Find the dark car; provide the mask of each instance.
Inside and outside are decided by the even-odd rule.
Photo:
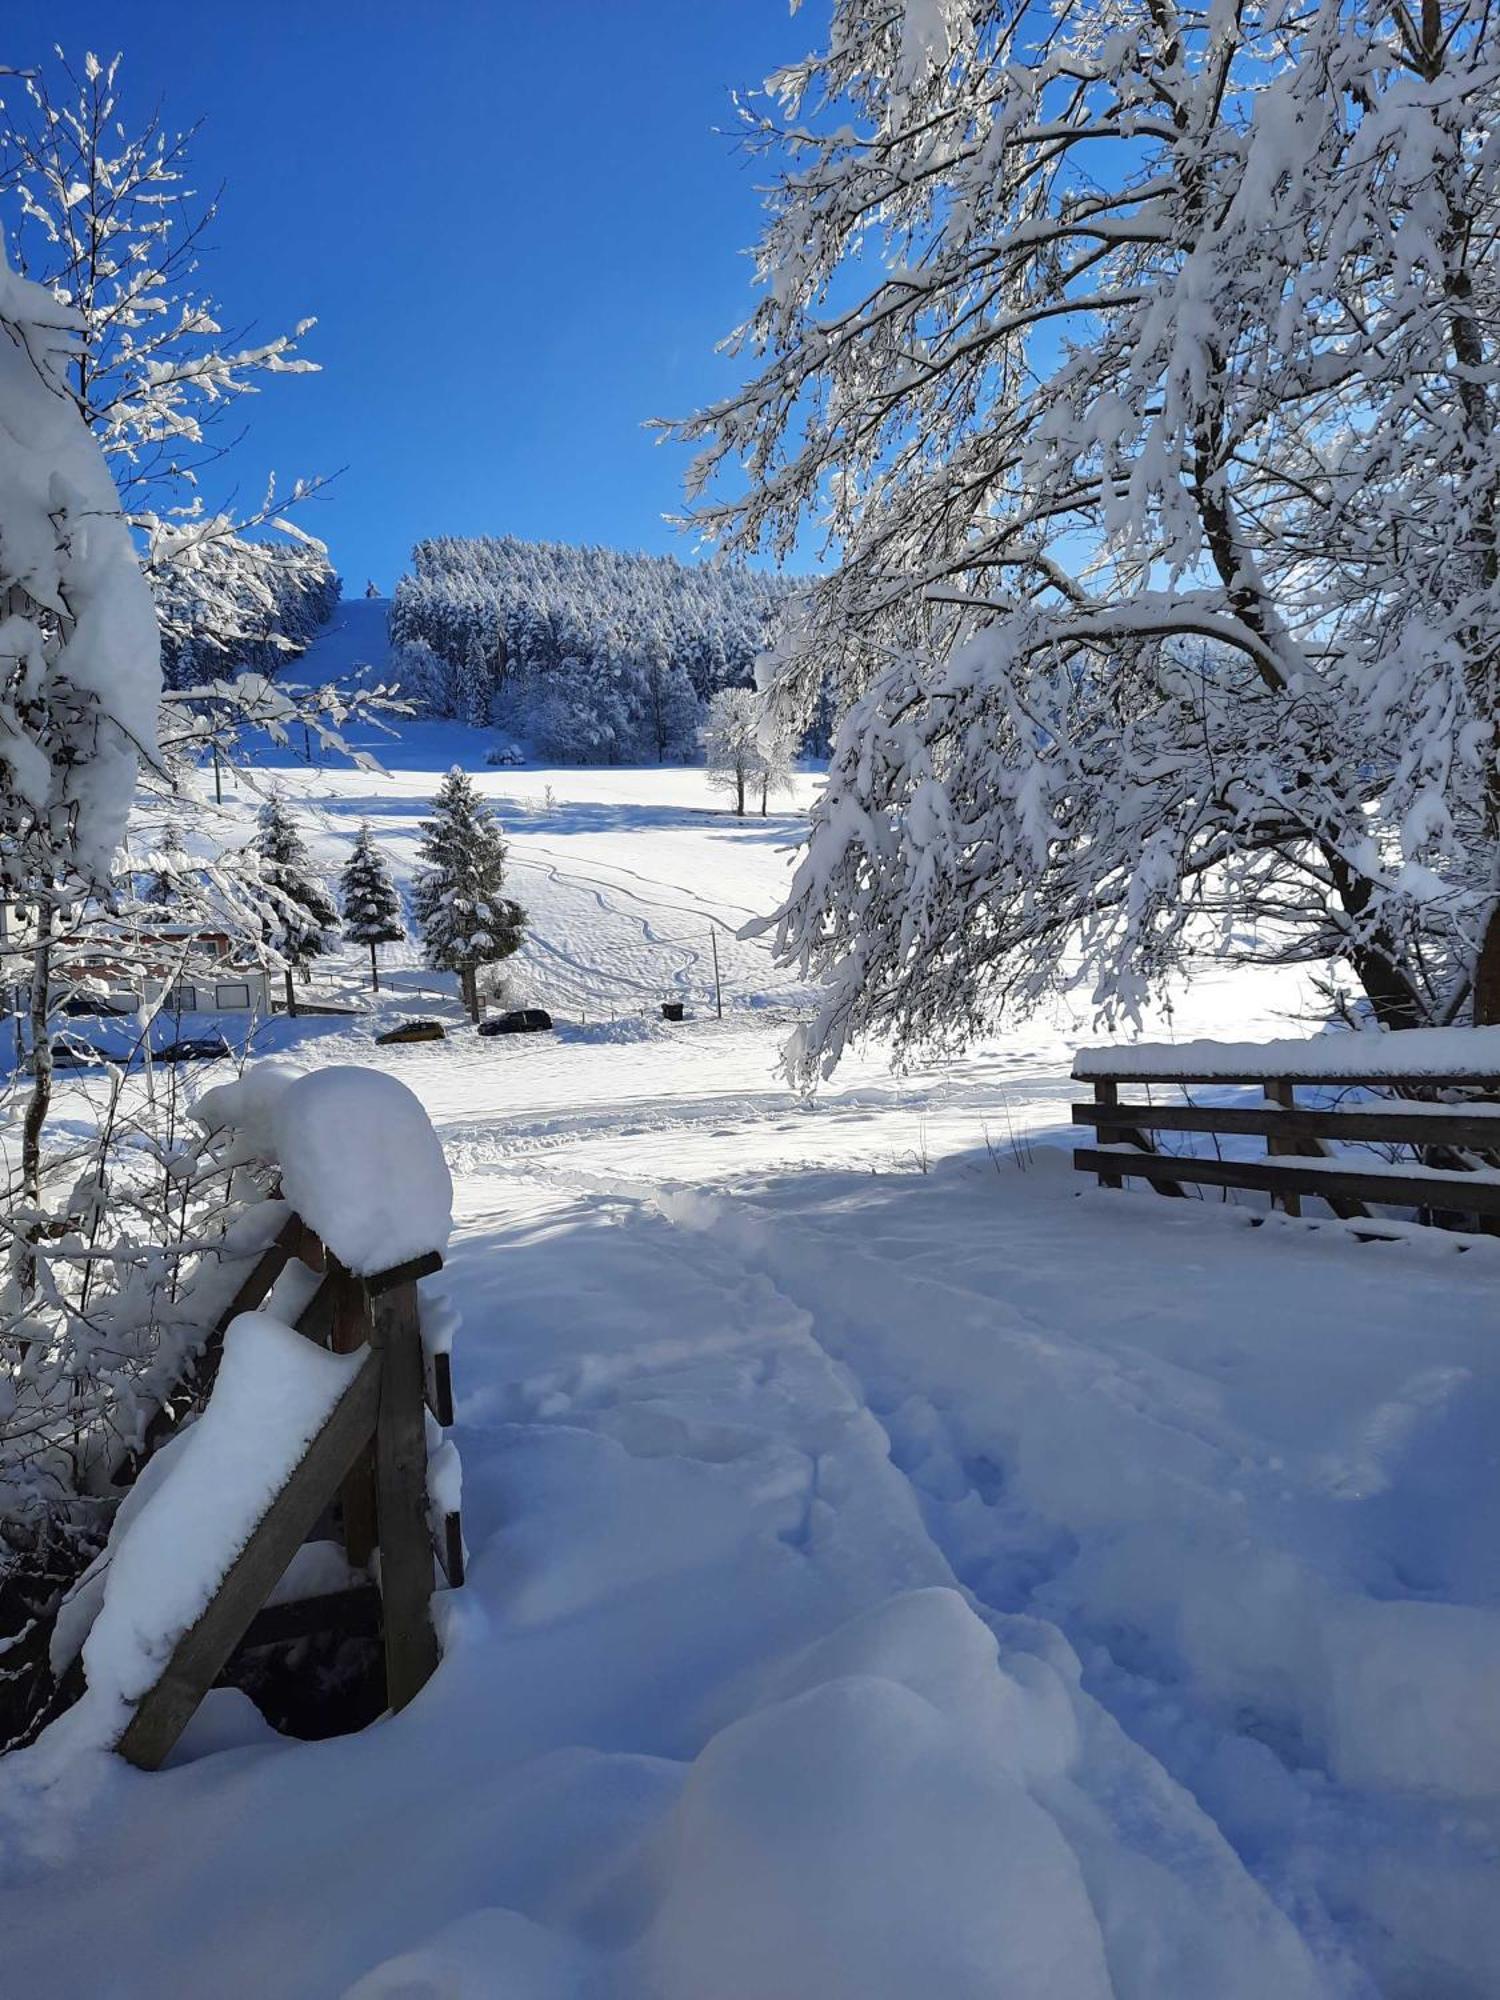
[[[229,1045],[223,1036],[185,1037],[167,1045],[155,1053],[155,1060],[168,1063],[217,1060],[233,1054]]]
[[[65,1017],[76,1018],[89,1017],[122,1018],[134,1013],[134,1009],[103,996],[84,993],[74,993],[61,1002],[60,1011]]]
[[[554,1027],[549,1013],[539,1008],[524,1008],[507,1012],[479,1024],[478,1034],[486,1036],[522,1034],[549,1031]]]
[[[110,1058],[107,1052],[69,1037],[54,1039],[52,1046],[52,1061],[55,1069],[89,1069],[103,1067]]]
[[[445,1028],[441,1022],[430,1020],[415,1020],[403,1023],[376,1036],[376,1044],[385,1045],[420,1042],[445,1038]]]

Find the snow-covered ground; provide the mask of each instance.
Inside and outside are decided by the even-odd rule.
[[[277,1740],[232,1691],[212,1695],[167,1772],[145,1778],[104,1757],[15,1756],[0,1768],[0,1989],[28,1995],[535,2000],[1286,1999],[1296,1996],[1466,1996],[1500,1992],[1500,1500],[1495,1248],[1352,1241],[1345,1232],[1078,1184],[1066,1157],[1069,1058],[1089,1026],[1063,1017],[905,1078],[867,1051],[806,1105],[774,1073],[799,991],[737,927],[773,902],[796,813],[736,824],[692,771],[486,771],[475,732],[419,724],[385,753],[388,777],[285,765],[331,863],[367,814],[403,872],[441,769],[461,760],[500,803],[531,924],[523,988],[563,1020],[558,1035],[481,1041],[409,956],[371,1016],[307,1024],[303,1060],[376,1063],[412,1086],[442,1136],[455,1184],[455,1242],[441,1283],[463,1315],[455,1352],[470,1583],[443,1601],[444,1663],[411,1708],[359,1736],[312,1745]],[[1169,1031],[1235,1040],[1297,1030],[1287,984],[1212,970],[1179,1000]],[[339,672],[376,647],[375,613],[356,603],[309,667]],[[436,1012],[455,1024],[448,1042],[377,1050],[372,1032],[403,1014]],[[711,926],[718,939],[726,1018],[714,1018]],[[688,1003],[682,1025],[653,1018],[664,996]]]

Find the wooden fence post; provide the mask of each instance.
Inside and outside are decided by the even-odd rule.
[[[1295,1109],[1295,1093],[1293,1084],[1283,1081],[1266,1081],[1263,1088],[1266,1101],[1284,1110]],[[1279,1194],[1273,1193],[1270,1200],[1273,1207],[1279,1203],[1289,1216],[1301,1217],[1301,1199],[1298,1193],[1287,1190]],[[1267,1135],[1266,1147],[1268,1158],[1298,1153],[1298,1143],[1295,1139],[1285,1140],[1273,1135]]]
[[[405,1280],[369,1300],[372,1344],[381,1355],[380,1405],[376,1431],[376,1479],[388,1700],[393,1711],[406,1705],[434,1672],[439,1654],[429,1606],[434,1586],[434,1555],[428,1521],[424,1372],[415,1282]]]
[[[158,1768],[328,1503],[376,1420],[380,1369],[379,1356],[370,1353],[245,1544],[197,1621],[180,1639],[156,1683],[142,1697],[116,1747],[122,1756],[143,1770]]]
[[[1114,1108],[1119,1102],[1118,1084],[1114,1081],[1097,1080],[1094,1085],[1094,1096],[1096,1104],[1102,1107]],[[1097,1186],[1119,1189],[1123,1186],[1122,1176],[1118,1173],[1100,1172],[1097,1176]],[[1118,1136],[1112,1132],[1110,1136],[1111,1143]]]
[[[346,1555],[352,1568],[366,1568],[378,1541],[378,1522],[375,1454],[373,1440],[361,1450],[341,1488],[340,1507]],[[371,1307],[365,1287],[342,1267],[330,1260],[338,1284],[328,1344],[335,1353],[353,1353],[372,1338]]]

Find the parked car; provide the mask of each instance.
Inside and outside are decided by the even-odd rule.
[[[552,1018],[546,1010],[538,1008],[523,1008],[510,1011],[479,1023],[479,1035],[490,1036],[520,1034],[550,1031],[553,1027]]]
[[[420,1042],[445,1038],[445,1028],[441,1022],[430,1020],[415,1020],[403,1023],[376,1036],[376,1043],[383,1045]]]
[[[226,1039],[220,1035],[181,1038],[155,1052],[155,1060],[170,1063],[206,1060],[217,1060],[231,1055],[232,1051]]]
[[[71,995],[62,1002],[59,1011],[68,1018],[91,1017],[119,1018],[127,1016],[135,1011],[131,1006],[112,1000],[106,996],[76,993]]]
[[[60,1037],[53,1040],[52,1059],[54,1069],[61,1070],[89,1069],[101,1067],[110,1059],[105,1052],[88,1044],[80,1043],[75,1037]]]

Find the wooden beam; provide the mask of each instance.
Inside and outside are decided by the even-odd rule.
[[[1159,1107],[1133,1101],[1106,1107],[1080,1101],[1072,1104],[1072,1123],[1096,1127],[1113,1139],[1117,1131],[1132,1129],[1197,1132],[1251,1136],[1318,1137],[1422,1146],[1447,1145],[1500,1153],[1500,1119],[1465,1114],[1461,1107],[1406,1111],[1382,1108],[1333,1110],[1299,1105],[1282,1109],[1273,1107],[1172,1105]]]
[[[382,1356],[372,1349],[229,1569],[205,1610],[178,1642],[160,1677],[141,1699],[117,1746],[119,1753],[140,1769],[158,1769],[334,1493],[375,1424],[381,1400]]]
[[[362,1279],[367,1292],[373,1300],[386,1292],[424,1277],[434,1275],[443,1268],[443,1257],[437,1252],[429,1252]]]
[[[439,1426],[446,1429],[454,1423],[454,1411],[450,1354],[444,1350],[430,1356],[430,1366],[426,1372],[426,1386],[427,1404]]]
[[[341,1288],[340,1276],[336,1270],[330,1268],[324,1272],[317,1289],[297,1317],[294,1329],[320,1346],[328,1346],[336,1316]]]
[[[1118,1086],[1114,1081],[1102,1080],[1095,1083],[1094,1090],[1095,1105],[1100,1112],[1112,1112],[1118,1108]],[[1104,1188],[1120,1189],[1123,1184],[1118,1167],[1098,1171],[1097,1185]],[[1075,1165],[1079,1156],[1075,1152]]]
[[[430,1678],[439,1657],[429,1604],[434,1585],[434,1558],[428,1523],[424,1369],[415,1285],[407,1282],[372,1299],[372,1342],[383,1359],[375,1452],[388,1697],[393,1710],[404,1707]]]
[[[442,1540],[439,1551],[439,1557],[449,1588],[459,1588],[465,1581],[465,1562],[460,1512],[450,1512],[443,1517]]]
[[[1289,1082],[1275,1081],[1264,1084],[1264,1095],[1268,1103],[1285,1112],[1295,1110],[1294,1086]],[[1268,1157],[1277,1157],[1297,1150],[1297,1144],[1279,1131],[1267,1135],[1266,1148]],[[1300,1217],[1301,1211],[1300,1195],[1294,1190],[1288,1189],[1272,1197],[1273,1205],[1279,1201],[1285,1212],[1294,1217]],[[1306,1142],[1315,1151],[1320,1152],[1324,1150],[1320,1141],[1314,1138]]]
[[[235,1655],[260,1646],[285,1643],[319,1633],[332,1632],[342,1637],[378,1637],[381,1627],[380,1591],[370,1582],[337,1591],[266,1605],[255,1615],[235,1649]]]
[[[1287,1070],[1274,1078],[1240,1072],[1174,1072],[1149,1073],[1144,1071],[1096,1072],[1091,1069],[1087,1074],[1073,1073],[1073,1081],[1096,1087],[1102,1080],[1127,1085],[1165,1084],[1180,1085],[1258,1086],[1272,1080],[1307,1086],[1340,1087],[1377,1087],[1394,1090],[1424,1091],[1442,1088],[1462,1088],[1500,1095],[1500,1075],[1438,1074],[1333,1074]]]
[[[358,1569],[368,1565],[378,1540],[378,1522],[374,1438],[361,1449],[342,1486],[339,1497],[344,1545],[349,1562]],[[336,1294],[328,1341],[334,1352],[351,1353],[372,1340],[371,1309],[365,1287],[334,1262],[330,1267],[336,1279]]]
[[[1376,1174],[1338,1167],[1296,1166],[1286,1162],[1226,1161],[1078,1148],[1074,1154],[1074,1167],[1080,1171],[1156,1181],[1162,1179],[1275,1193],[1292,1190],[1331,1202],[1330,1197],[1348,1197],[1379,1204],[1417,1206],[1445,1214],[1500,1215],[1500,1183],[1467,1175]]]

